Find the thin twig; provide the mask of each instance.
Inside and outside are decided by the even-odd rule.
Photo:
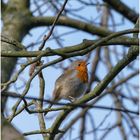
[[[53,31],[58,20],[65,7],[68,0],[65,0],[65,1],[61,9],[55,19],[52,25],[52,27],[49,33],[47,34],[49,35],[45,35],[43,39],[43,41],[40,47],[39,46],[39,50],[42,50],[45,45],[46,42],[50,37],[53,32]]]
[[[35,97],[26,96],[26,97],[21,96],[20,94],[10,93],[7,92],[6,94],[2,93],[2,96],[6,96],[14,98],[19,98],[23,100],[25,103],[26,104],[27,104],[26,101],[24,101],[25,99],[32,100],[44,101],[43,102],[54,104],[57,105],[65,105],[75,107],[79,107],[86,108],[84,107],[95,108],[102,109],[109,110],[107,109],[114,111],[119,111],[132,113],[138,115],[139,115],[139,112],[137,112],[125,109],[124,111],[124,109],[109,107],[101,106],[86,104],[82,104],[68,103],[67,104],[65,103],[52,102],[52,101],[44,99],[40,99]],[[46,111],[46,109],[43,111],[43,110],[39,112],[42,113]],[[30,112],[29,108],[28,111],[29,112]],[[59,107],[58,109],[60,110]],[[51,110],[50,108],[49,110]],[[36,113],[38,113],[37,111]],[[35,111],[34,112],[35,114]]]

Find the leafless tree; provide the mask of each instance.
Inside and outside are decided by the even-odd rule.
[[[138,108],[138,68],[139,40],[138,42],[139,24],[138,14],[133,7],[127,7],[127,1],[123,2],[119,0],[47,0],[1,0],[2,10],[2,20],[1,49],[1,91],[2,96],[1,100],[2,126],[2,140],[25,140],[26,136],[40,134],[44,140],[76,139],[84,140],[89,136],[95,140],[100,140],[107,139],[113,131],[119,130],[120,139],[125,140],[138,139],[139,135],[138,118],[139,113]],[[45,82],[51,80],[44,73],[50,67],[56,71],[59,69],[64,70],[67,63],[77,59],[83,59],[90,63],[89,67],[89,79],[87,93],[77,100],[71,103],[67,101],[53,102],[52,108],[48,108],[48,104],[52,103],[51,99],[47,98],[48,94],[46,89],[51,85]],[[31,115],[37,116],[39,126],[38,130],[30,130],[30,132],[20,132],[12,122],[16,117],[21,115],[26,112],[28,113],[27,117]],[[11,99],[15,101],[11,108],[7,107],[7,99]],[[38,85],[39,90],[34,94],[37,96],[31,96],[31,88],[37,88]],[[131,23],[130,27],[126,29],[122,28]],[[33,80],[40,83],[31,85]],[[97,116],[101,116],[100,121],[98,120]],[[45,117],[44,112],[49,112]],[[28,38],[25,45],[24,40]],[[73,36],[78,38],[74,40]],[[29,125],[23,123],[23,126]],[[77,43],[81,38],[81,42]],[[75,131],[76,135],[72,132]]]

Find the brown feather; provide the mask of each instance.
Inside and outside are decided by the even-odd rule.
[[[53,99],[54,101],[59,100],[59,98],[62,88],[60,85],[58,88],[54,90],[53,95]]]

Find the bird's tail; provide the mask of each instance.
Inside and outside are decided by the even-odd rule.
[[[45,111],[44,116],[48,114],[47,113],[49,112],[49,110],[53,105],[51,102],[48,107],[46,113]]]
[[[45,113],[44,112],[44,116],[47,115],[47,114],[50,110],[51,108],[55,103],[56,102],[60,99],[55,97],[51,100],[51,101]]]

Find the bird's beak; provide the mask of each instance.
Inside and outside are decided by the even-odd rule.
[[[90,64],[89,61],[86,65]]]

